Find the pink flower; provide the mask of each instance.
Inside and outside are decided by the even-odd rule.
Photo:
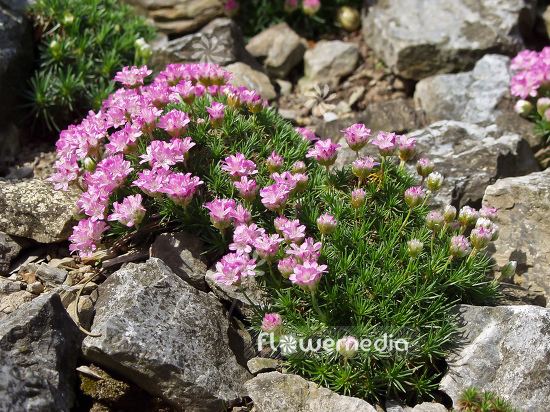
[[[424,178],[426,178],[429,174],[433,172],[434,166],[434,162],[429,159],[425,158],[422,158],[418,160],[417,165],[417,173]]]
[[[216,128],[221,126],[223,124],[224,116],[224,108],[228,107],[228,106],[218,102],[212,102],[210,107],[205,107],[208,112],[210,116],[210,120],[212,123],[212,127]]]
[[[279,261],[278,265],[278,269],[283,277],[287,279],[288,279],[290,275],[294,272],[294,269],[298,263],[298,261],[295,257],[291,256],[288,257],[283,259]]]
[[[467,239],[462,235],[461,235],[451,237],[450,246],[450,252],[451,256],[455,256],[461,258],[471,253],[471,248]]]
[[[366,145],[370,136],[370,129],[366,129],[364,124],[354,124],[348,128],[339,132],[345,132],[345,139],[348,145],[353,151],[357,152]]]
[[[152,130],[156,128],[157,124],[157,119],[164,111],[160,110],[153,106],[147,106],[143,107],[139,113],[132,115],[133,127],[140,129],[144,133],[151,134]]]
[[[246,208],[239,204],[240,205],[237,205],[233,211],[232,209],[230,215],[233,219],[233,224],[236,228],[237,227],[242,224],[244,224],[248,225],[252,220],[252,216],[250,211]]]
[[[45,180],[49,182],[54,183],[54,189],[59,190],[68,191],[68,185],[72,183],[78,179],[78,175],[79,167],[77,163],[76,156],[74,155],[69,157],[62,157],[56,161],[54,167],[57,171],[50,177]]]
[[[174,101],[180,101],[190,105],[194,102],[196,96],[195,93],[195,88],[191,81],[182,81],[169,89],[173,92],[169,97]]]
[[[305,173],[307,169],[305,163],[302,161],[296,161],[293,166],[292,169],[292,173]]]
[[[146,87],[142,88],[142,96],[146,99],[158,109],[164,108],[167,104],[171,102],[170,94],[170,89],[168,85],[161,84],[157,83],[154,83]]]
[[[238,2],[234,0],[227,0],[227,2],[225,8],[225,14],[229,17],[233,17],[238,13],[240,6]]]
[[[330,215],[326,213],[322,215],[317,219],[317,225],[320,232],[324,235],[328,235],[334,232],[337,226],[337,222],[334,216]]]
[[[278,234],[275,234],[268,236],[264,234],[263,235],[255,239],[254,244],[253,244],[260,258],[267,261],[274,259],[279,249],[279,244],[283,239],[280,238]]]
[[[259,170],[256,170],[256,164],[252,161],[245,158],[244,154],[236,153],[236,155],[231,155],[221,162],[225,164],[221,168],[222,170],[227,171],[230,175],[231,180],[235,181],[239,181],[242,176],[247,176],[257,174]]]
[[[81,258],[87,257],[91,257],[93,252],[97,249],[96,245],[100,242],[102,233],[110,228],[102,221],[92,221],[87,219],[83,219],[79,221],[78,225],[73,227],[73,234],[68,238],[72,243],[69,247],[71,253],[78,251]]]
[[[287,244],[295,243],[298,244],[302,243],[303,239],[305,238],[305,234],[306,226],[299,223],[301,222],[298,219],[287,222],[283,228],[282,232],[284,239]]]
[[[243,279],[249,276],[254,276],[257,274],[254,270],[256,266],[255,263],[255,259],[251,259],[245,254],[230,253],[223,257],[220,262],[216,263],[216,271],[213,275],[215,280],[227,286],[230,286],[234,284],[239,285]]]
[[[134,152],[137,148],[137,142],[138,138],[142,135],[142,131],[136,128],[130,123],[126,123],[124,128],[114,133],[110,137],[110,142],[104,146],[108,154],[120,153],[118,152],[125,153],[125,154]]]
[[[234,242],[229,245],[229,249],[236,252],[238,254],[251,253],[252,247],[257,239],[265,234],[265,229],[259,228],[256,224],[252,223],[249,226],[242,224],[236,227],[233,236],[233,240]]]
[[[521,71],[514,76],[511,81],[510,86],[511,95],[520,97],[521,99],[525,99],[529,96],[536,97],[538,93],[538,88],[541,86],[539,77],[534,73],[530,71]]]
[[[175,109],[160,118],[160,122],[156,124],[167,132],[171,137],[178,137],[185,133],[187,126],[190,122],[189,116],[187,114],[176,109]]]
[[[335,163],[337,157],[337,153],[336,149],[342,146],[341,145],[335,144],[329,139],[326,140],[320,140],[316,142],[314,148],[311,148],[306,156],[307,157],[312,157],[321,165],[327,167]]]
[[[145,65],[138,69],[136,66],[132,66],[131,69],[127,66],[123,68],[121,72],[118,72],[114,78],[114,80],[122,83],[124,87],[131,88],[135,88],[140,86],[144,84],[143,79],[153,72],[152,70],[148,70],[146,65]]]
[[[426,218],[426,227],[430,230],[434,232],[436,232],[442,229],[444,224],[444,217],[442,213],[438,210],[434,210],[430,211]]]
[[[405,201],[408,205],[412,208],[421,204],[425,197],[422,186],[417,186],[419,187],[411,187],[406,190],[404,195]]]
[[[237,188],[241,197],[242,197],[245,202],[252,202],[256,197],[258,193],[259,188],[254,180],[252,179],[249,180],[247,176],[243,176],[240,178],[240,182],[235,181],[234,184]]]
[[[285,12],[287,13],[291,13],[298,9],[299,7],[298,0],[285,0],[284,9]]]
[[[479,250],[483,249],[488,246],[489,242],[492,240],[493,234],[491,229],[487,229],[481,226],[473,229],[470,234],[470,238],[471,242],[475,249]]]
[[[406,161],[412,159],[416,153],[416,149],[415,138],[408,138],[404,135],[400,135],[398,140],[399,147],[398,150],[398,155],[401,161]]]
[[[198,186],[204,183],[196,176],[191,177],[191,173],[184,174],[182,173],[173,173],[169,175],[166,185],[158,190],[160,193],[166,193],[169,199],[170,199],[178,206],[186,207],[192,200]]]
[[[319,139],[312,130],[306,127],[296,127],[295,130],[297,132],[301,135],[302,139],[305,140],[310,141],[310,142],[319,140]]]
[[[498,217],[498,210],[497,208],[493,208],[486,205],[483,205],[479,212],[480,216],[489,219],[493,221]]]
[[[395,137],[396,139],[395,133],[387,133],[380,132],[375,139],[371,143],[378,146],[379,151],[381,156],[384,157],[391,156],[395,152],[396,146]]]
[[[286,217],[281,215],[274,219],[274,225],[276,232],[280,235],[282,235],[282,232],[284,228],[289,221]]]
[[[169,181],[169,178],[172,173],[170,170],[161,168],[152,170],[146,169],[142,172],[138,172],[138,178],[132,184],[132,185],[140,188],[143,192],[149,196],[154,197],[160,197],[163,190],[165,190],[166,185]]]
[[[303,0],[302,5],[304,13],[310,16],[312,16],[316,14],[319,10],[321,6],[320,0]]]
[[[146,149],[146,153],[139,156],[143,160],[139,162],[142,164],[148,162],[151,167],[169,169],[169,167],[183,160],[183,156],[175,150],[173,144],[159,140],[153,140],[150,145]]]
[[[265,313],[261,328],[264,332],[268,333],[272,333],[276,334],[281,332],[283,327],[281,317],[278,313],[273,313],[269,314]]]
[[[128,196],[124,198],[122,203],[114,202],[113,205],[114,212],[107,219],[111,221],[116,220],[129,227],[139,224],[145,216],[147,210],[142,205],[142,196],[139,194],[131,196]]]
[[[474,225],[477,221],[477,220],[480,216],[478,212],[473,208],[469,206],[465,206],[459,211],[458,221],[462,227],[465,227],[469,225]]]
[[[380,165],[380,162],[375,162],[372,157],[366,157],[362,156],[355,159],[352,165],[352,171],[354,175],[358,177],[361,181],[367,177],[368,177],[375,165]]]
[[[365,203],[366,198],[366,194],[364,190],[361,188],[359,188],[352,191],[351,196],[351,203],[354,208],[357,209],[364,205]]]
[[[283,162],[282,156],[277,155],[274,150],[268,159],[267,159],[266,163],[269,173],[273,173],[277,172],[282,168]]]
[[[298,262],[312,261],[316,261],[320,256],[320,251],[322,247],[322,243],[318,242],[314,243],[314,238],[308,238],[299,246],[294,243],[290,245],[290,249],[286,249],[286,254],[292,255],[296,258]]]
[[[221,231],[230,226],[232,221],[232,212],[235,208],[235,201],[232,199],[220,199],[216,198],[215,201],[206,203],[204,206],[206,208],[210,211],[210,215],[211,221],[214,226]]]
[[[255,91],[251,90],[243,90],[239,95],[239,99],[244,103],[246,103],[251,113],[258,113],[262,111],[263,107],[266,103],[262,99],[260,94]]]
[[[105,217],[105,213],[109,199],[108,192],[97,186],[89,185],[87,192],[82,193],[81,199],[76,203],[80,208],[79,212],[84,212],[88,216],[91,221],[103,220]]]
[[[336,344],[336,349],[338,353],[346,358],[350,358],[354,356],[359,347],[359,343],[355,337],[351,336],[346,336],[338,340]]]
[[[261,189],[260,192],[261,200],[265,207],[271,211],[280,212],[285,208],[290,192],[285,184],[274,184]]]
[[[306,291],[316,292],[315,291],[317,288],[323,273],[327,273],[326,269],[328,265],[320,265],[314,261],[306,261],[302,264],[297,264],[292,274],[290,274],[289,279],[293,284],[297,283],[299,287]]]

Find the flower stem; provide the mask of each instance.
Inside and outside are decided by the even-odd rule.
[[[316,300],[315,293],[314,291],[311,291],[312,301],[314,308],[322,320],[326,322],[326,318],[324,314],[320,309]]]

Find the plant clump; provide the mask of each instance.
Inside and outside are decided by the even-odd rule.
[[[333,169],[340,145],[328,140],[319,140],[310,129],[294,129],[254,91],[228,84],[231,74],[211,64],[170,65],[147,86],[145,79],[151,72],[145,67],[124,68],[115,78],[125,86],[111,95],[98,113],[92,112],[79,124],[62,131],[57,146],[60,157],[51,180],[59,190],[75,184],[84,191],[78,205],[82,217],[70,238],[72,252],[88,258],[103,247],[115,248],[144,241],[158,232],[186,230],[206,241],[217,281],[242,290],[242,279],[253,277],[271,298],[269,305],[252,305],[255,315],[249,320],[258,337],[258,351],[270,347],[272,355],[283,358],[289,369],[338,392],[371,400],[397,396],[413,401],[428,397],[436,390],[442,371],[442,359],[458,331],[449,309],[457,303],[484,304],[496,297],[497,285],[485,279],[491,264],[483,252],[489,242],[498,238],[497,210],[486,206],[478,211],[467,206],[458,211],[452,206],[429,212],[425,205],[432,193],[440,188],[444,181],[428,158],[417,161],[418,176],[408,172],[404,165],[415,156],[415,139],[384,132],[373,139],[368,128],[359,123],[343,131],[345,141],[357,155],[352,164],[340,169]],[[379,159],[360,155],[367,143],[379,147]]]
[[[458,404],[459,408],[458,411],[463,412],[519,412],[519,410],[511,406],[510,403],[499,397],[494,392],[488,391],[480,393],[478,389],[474,387],[470,387],[463,390],[459,398]]]
[[[38,53],[37,66],[25,93],[35,129],[48,135],[65,129],[68,125],[79,123],[87,114],[89,110],[98,110],[104,101],[115,89],[115,82],[111,79],[121,68],[132,64],[141,65],[150,57],[151,51],[146,42],[152,39],[154,32],[153,26],[146,23],[145,18],[133,15],[133,8],[115,0],[38,0],[29,6],[28,13],[34,24],[35,37],[38,41]]]

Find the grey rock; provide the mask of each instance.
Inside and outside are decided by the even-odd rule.
[[[3,297],[0,303],[0,319],[6,315],[14,312],[21,307],[32,301],[35,297],[37,296],[25,290],[20,290]]]
[[[150,249],[150,257],[159,258],[180,278],[199,290],[206,291],[205,275],[207,271],[207,267],[204,260],[200,255],[204,250],[202,241],[195,237],[186,233],[181,232],[179,233],[167,233],[159,235],[155,240]]]
[[[249,368],[250,373],[254,374],[266,372],[270,371],[274,371],[281,363],[276,359],[268,358],[254,357],[247,362],[248,370]]]
[[[39,281],[37,281],[27,285],[26,291],[27,291],[33,294],[37,295],[41,294],[44,290],[44,285]]]
[[[71,187],[67,192],[54,190],[52,184],[39,179],[32,179],[17,181],[0,179],[0,230],[10,235],[33,239],[42,243],[52,243],[66,240],[71,235],[73,226],[77,224],[73,216],[76,206],[76,202],[81,198],[77,189]]]
[[[221,16],[224,10],[224,2],[221,0],[126,0],[124,1],[134,6],[137,10],[150,16],[154,21],[156,28],[165,33],[172,34],[181,34],[193,32],[206,24],[215,18]]]
[[[404,77],[417,80],[437,74],[470,70],[478,59],[489,52],[512,56],[525,47],[521,36],[531,32],[535,21],[534,0],[483,0],[479,1],[463,0],[456,1],[438,0],[423,1],[413,0],[366,0],[366,11],[362,25],[366,43],[384,63],[396,73]]]
[[[394,399],[387,399],[385,403],[385,411],[388,412],[404,412],[404,408],[402,403],[398,400]]]
[[[19,411],[69,411],[74,400],[75,370],[81,336],[76,326],[63,307],[58,295],[54,293],[48,293],[37,298],[31,303],[15,313],[4,318],[0,324],[0,410]]]
[[[245,383],[249,395],[252,399],[258,412],[323,412],[327,411],[336,412],[376,412],[375,408],[364,400],[336,394],[328,389],[308,381],[297,375],[283,374],[275,371],[261,374]]]
[[[476,124],[488,122],[494,123],[501,111],[499,107],[504,99],[509,93],[509,87],[512,73],[509,67],[510,58],[499,55],[486,55],[477,62],[472,71],[458,74],[443,74],[430,77],[419,81],[415,90],[414,99],[417,106],[423,109],[429,122],[434,122],[440,120],[456,120]]]
[[[278,78],[285,78],[288,74],[302,59],[307,48],[307,41],[299,36],[295,31],[290,28],[286,22],[282,22],[263,31],[251,39],[246,46],[246,50],[255,57],[264,59],[264,65],[269,75]]]
[[[315,84],[322,86],[326,83],[331,89],[339,84],[341,78],[352,73],[356,67],[359,56],[359,51],[357,45],[339,40],[329,41],[323,40],[316,43],[314,47],[306,51],[304,55],[304,77],[300,79],[298,83],[302,90],[310,89]]]
[[[207,271],[205,278],[206,282],[214,294],[219,298],[236,305],[234,307],[237,312],[246,317],[254,315],[254,309],[238,287],[234,285],[228,286],[218,282],[213,276],[215,271],[211,269]],[[263,307],[267,305],[268,301],[268,296],[259,286],[255,278],[253,277],[246,277],[241,284],[242,288],[253,303],[258,307]]]
[[[11,262],[18,256],[22,249],[20,243],[10,236],[4,233],[0,232],[0,277],[8,274]]]
[[[243,63],[238,62],[224,67],[235,76],[229,83],[233,84],[235,87],[244,86],[251,90],[255,90],[259,92],[264,100],[272,100],[276,98],[277,94],[268,76],[260,71],[254,69],[248,65]]]
[[[455,351],[445,358],[449,369],[441,381],[439,388],[451,397],[455,406],[463,388],[474,386],[481,391],[492,391],[509,402],[513,407],[532,412],[544,412],[548,410],[548,399],[550,399],[550,387],[548,383],[550,376],[550,342],[549,338],[550,322],[550,309],[541,308],[536,306],[516,306],[478,307],[466,305],[459,305],[456,310],[459,315],[459,325],[464,328],[464,333],[458,343]]]
[[[0,278],[0,300],[6,296],[7,296],[13,293],[21,291],[22,287],[22,286],[21,282],[17,281],[8,280],[6,279]]]
[[[227,18],[218,18],[209,23],[198,32],[164,42],[160,42],[153,47],[152,66],[163,71],[168,64],[186,62],[211,63],[223,66],[239,61],[243,61],[257,68],[262,68],[246,50],[241,30],[233,21]]]
[[[339,131],[343,130],[356,123],[361,123],[371,129],[371,133],[374,137],[380,132],[387,132],[391,131],[400,134],[419,129],[422,124],[413,107],[405,99],[396,99],[381,103],[375,103],[371,104],[362,112],[355,113],[351,116],[336,120],[332,122],[324,122],[315,128],[316,135],[323,139],[331,139],[336,142],[345,135]]]
[[[87,337],[83,343],[83,352],[86,358],[131,380],[155,396],[160,396],[180,410],[206,411],[219,410],[226,406],[235,405],[246,393],[242,384],[251,376],[237,361],[232,348],[238,346],[239,335],[230,326],[227,320],[227,314],[218,300],[192,287],[177,276],[159,259],[153,258],[142,264],[130,264],[114,273],[101,285],[92,329],[92,333],[101,333],[101,337]]]
[[[292,94],[292,92],[293,86],[291,82],[284,80],[280,79],[276,79],[276,83],[277,83],[280,89],[280,95],[283,96],[288,96]]]
[[[499,216],[497,222],[501,230],[500,236],[493,244],[491,251],[497,265],[502,266],[511,260],[518,261],[514,281],[528,290],[543,289],[549,301],[550,299],[550,260],[548,254],[550,247],[550,235],[546,229],[549,225],[550,207],[550,195],[547,190],[550,183],[550,169],[541,172],[533,173],[526,176],[501,179],[486,189],[483,199],[483,203],[499,209]]]
[[[409,410],[412,412],[447,412],[447,408],[443,405],[439,403],[425,402],[422,403],[417,405],[416,404],[414,408],[407,408],[406,412]]]
[[[6,179],[19,179],[30,178],[34,177],[34,168],[31,166],[22,166],[24,167],[19,167],[15,168],[11,167],[10,166],[8,175],[6,175]]]
[[[66,270],[64,269],[52,267],[46,264],[41,264],[37,266],[32,264],[27,266],[34,269],[33,271],[36,275],[39,278],[46,284],[55,286],[62,285],[65,281],[68,274]]]
[[[78,303],[78,313],[76,313],[76,300],[73,301],[68,305],[67,310],[70,316],[76,324],[81,326],[88,331],[90,328],[93,315],[94,311],[94,305],[92,299],[88,296],[80,296]]]
[[[0,100],[3,104],[0,104],[0,164],[14,160],[20,146],[19,139],[19,133],[14,124],[26,114],[24,110],[18,109],[22,102],[20,87],[24,87],[26,82],[32,73],[34,60],[33,51],[34,46],[32,25],[25,10],[29,2],[25,0],[5,0],[0,3]]]

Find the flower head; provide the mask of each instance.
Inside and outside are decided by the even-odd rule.
[[[224,109],[228,106],[218,102],[212,102],[210,107],[205,107],[208,112],[210,116],[210,121],[212,122],[212,126],[215,128],[219,127],[223,124],[224,116]]]
[[[490,221],[494,221],[498,216],[498,210],[497,208],[493,208],[486,205],[483,205],[479,212],[479,216],[492,220]]]
[[[381,156],[385,157],[393,155],[395,151],[396,147],[396,143],[395,141],[396,137],[395,133],[387,133],[380,132],[375,139],[371,143],[378,146],[379,151]]]
[[[255,259],[251,259],[245,254],[230,253],[224,256],[216,265],[216,271],[213,275],[215,280],[227,286],[230,286],[234,284],[239,285],[244,278],[256,275],[255,268]]]
[[[296,283],[301,288],[306,291],[316,292],[315,291],[317,288],[323,273],[327,273],[326,268],[328,267],[325,265],[320,265],[314,261],[306,261],[301,264],[297,264],[292,274],[290,274],[289,279],[292,283]]]
[[[312,157],[321,165],[327,167],[335,163],[337,157],[337,153],[336,149],[342,146],[341,145],[335,144],[329,139],[326,140],[320,140],[316,142],[314,148],[311,148],[306,156],[307,157]]]
[[[312,16],[316,14],[319,10],[321,6],[320,0],[303,0],[302,2],[302,6],[304,13],[310,16]]]
[[[407,250],[410,257],[413,258],[417,257],[419,255],[423,248],[423,242],[418,239],[412,239],[407,242]]]
[[[210,215],[211,221],[214,226],[221,231],[230,226],[232,221],[232,212],[235,208],[235,201],[232,199],[220,199],[216,198],[214,202],[208,202],[203,206],[210,211]]]
[[[431,173],[432,173],[435,166],[434,162],[429,159],[425,158],[422,158],[418,160],[417,165],[417,170],[418,174],[424,178],[425,178]]]
[[[492,238],[493,234],[491,229],[487,229],[481,226],[476,228],[472,229],[470,236],[470,240],[475,249],[481,250],[487,247]]]
[[[283,327],[282,322],[281,316],[279,314],[275,313],[268,314],[266,313],[262,322],[261,328],[264,332],[268,333],[272,333],[276,334],[281,332]]]
[[[431,191],[435,191],[440,189],[443,183],[444,178],[443,177],[440,173],[436,172],[433,172],[428,175],[427,179],[427,183],[428,187]]]
[[[361,188],[357,188],[359,189],[354,189],[352,193],[351,194],[351,203],[354,208],[357,209],[364,205],[365,204],[366,196],[366,192]]]
[[[350,358],[354,356],[359,347],[359,343],[355,337],[351,336],[345,336],[337,341],[336,345],[336,349],[338,353],[346,358]]]
[[[133,66],[130,68],[127,66],[123,68],[121,72],[118,72],[114,78],[114,80],[122,83],[124,87],[131,88],[136,88],[144,84],[143,79],[153,72],[152,70],[148,70],[146,64],[140,68]]]
[[[401,161],[406,161],[412,159],[416,153],[416,147],[415,138],[408,138],[404,135],[400,135],[398,141],[399,146],[398,151],[398,155]]]
[[[426,227],[434,232],[436,232],[442,229],[444,224],[444,217],[442,213],[437,210],[433,210],[427,215],[426,220]]]
[[[278,264],[278,269],[283,277],[287,279],[288,279],[290,275],[294,272],[294,269],[298,263],[298,260],[293,256],[289,256],[285,258],[280,260]]]
[[[278,171],[282,168],[283,162],[282,156],[277,155],[274,150],[271,155],[268,158],[266,162],[267,167],[270,173],[280,172]]]
[[[352,150],[356,152],[362,148],[366,145],[370,136],[370,129],[366,129],[364,124],[354,124],[348,128],[339,132],[345,132],[345,139],[348,145]]]
[[[261,201],[267,209],[277,212],[282,212],[286,205],[290,192],[286,184],[277,184],[277,183],[266,187],[260,190]]]
[[[470,254],[471,250],[470,244],[465,236],[461,235],[451,237],[450,248],[450,252],[451,256],[455,256],[461,258]]]
[[[352,165],[352,171],[354,175],[358,177],[361,181],[367,177],[371,172],[375,165],[380,165],[380,162],[375,162],[372,157],[366,157],[362,156],[355,159]]]
[[[320,232],[324,235],[328,235],[332,233],[333,233],[337,226],[337,222],[334,216],[330,215],[326,213],[322,215],[317,219],[317,225]]]
[[[404,195],[405,201],[411,208],[420,205],[425,198],[425,194],[421,185],[416,187],[411,187],[406,190]]]
[[[224,164],[221,169],[228,172],[232,181],[239,181],[242,176],[248,176],[259,173],[254,162],[245,158],[244,154],[236,153],[235,155],[231,155],[226,158],[222,163]]]

